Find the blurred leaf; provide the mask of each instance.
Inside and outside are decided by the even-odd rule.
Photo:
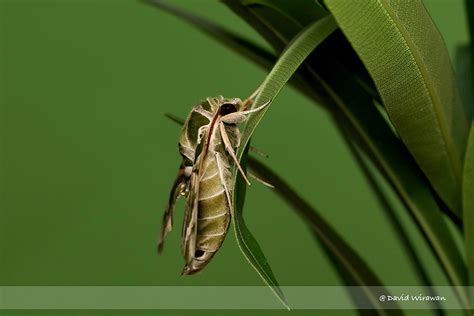
[[[465,233],[465,247],[469,272],[469,285],[474,287],[474,129],[471,129],[464,170],[463,193],[463,212],[465,227],[464,231]]]
[[[474,103],[474,83],[472,79],[473,69],[471,50],[471,46],[468,45],[458,46],[456,53],[455,62],[455,67],[458,85],[461,95],[463,103],[464,109],[465,114],[468,122],[471,122],[473,114]]]
[[[328,16],[311,25],[299,34],[287,48],[277,62],[260,87],[259,93],[252,106],[254,109],[267,103],[267,106],[261,110],[250,114],[242,134],[240,147],[237,153],[238,158],[241,162],[245,162],[251,136],[276,96],[295,71],[314,48],[324,40],[336,27],[333,18]],[[258,244],[246,225],[242,215],[245,198],[246,185],[238,172],[234,172],[234,189],[232,198],[234,207],[233,223],[239,247],[251,264],[268,285],[272,288],[276,295],[285,303],[283,296],[276,280]]]
[[[315,7],[313,1],[303,0],[290,0],[292,1],[284,0],[241,0],[240,2],[245,6],[251,7],[254,6],[262,6],[271,8],[274,10],[273,13],[278,12],[282,16],[284,16],[290,20],[291,20],[292,24],[296,25],[301,28],[314,22],[328,15],[328,11],[322,8]],[[298,14],[298,19],[293,18]]]
[[[342,30],[370,72],[374,80],[389,115],[400,136],[444,202],[457,214],[461,214],[460,191],[462,168],[468,130],[467,122],[460,101],[448,53],[442,38],[421,1],[403,1],[399,2],[384,0],[365,2],[362,9],[360,2],[341,0],[325,0],[326,5],[337,21]]]
[[[334,262],[343,269],[347,276],[351,278],[354,286],[360,286],[368,300],[375,309],[381,308],[378,298],[382,293],[387,293],[379,279],[363,259],[352,248],[321,216],[313,207],[300,196],[281,178],[269,168],[254,158],[248,156],[248,167],[258,176],[272,184],[275,188],[272,190],[294,209],[297,214],[301,217],[325,248]],[[400,315],[402,311],[394,310],[379,310],[379,314],[396,315]],[[367,286],[382,287],[376,290],[367,288]],[[396,303],[389,308],[397,308]],[[387,309],[386,302],[383,306]]]

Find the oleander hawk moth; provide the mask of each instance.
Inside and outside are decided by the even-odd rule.
[[[243,101],[239,98],[209,97],[193,107],[183,125],[178,144],[179,152],[182,158],[177,177],[173,185],[163,220],[162,228],[158,243],[158,252],[162,253],[165,236],[172,230],[173,210],[177,200],[181,195],[186,198],[181,250],[185,260],[185,264],[182,275],[190,275],[199,272],[207,265],[220,248],[228,231],[233,211],[231,196],[233,190],[232,177],[232,171],[235,165],[248,185],[250,183],[238,161],[235,153],[240,144],[240,132],[238,125],[246,121],[248,114],[259,111],[269,104],[270,101],[255,109],[249,109],[258,90],[248,98]]]

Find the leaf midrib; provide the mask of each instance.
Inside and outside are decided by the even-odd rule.
[[[432,81],[428,71],[424,65],[423,60],[418,51],[417,47],[411,39],[410,34],[402,24],[397,22],[396,16],[398,16],[390,5],[387,0],[377,0],[383,10],[401,36],[404,42],[409,49],[410,54],[414,60],[418,70],[423,80],[422,81],[431,102],[430,103],[434,111],[436,120],[438,124],[441,135],[441,139],[443,144],[446,149],[448,158],[450,162],[449,167],[457,182],[460,183],[461,175],[461,162],[453,156],[454,154],[454,145],[448,140],[450,139],[447,126],[442,118],[442,114],[440,109],[441,105],[441,101],[434,87],[434,83]]]

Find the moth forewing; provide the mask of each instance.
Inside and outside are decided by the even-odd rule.
[[[185,214],[183,226],[182,239],[182,253],[185,259],[187,266],[194,256],[196,240],[197,230],[198,203],[199,189],[199,184],[198,171],[193,169],[190,182],[191,186],[187,200],[185,208]]]
[[[181,165],[176,179],[172,187],[168,203],[163,217],[163,221],[162,228],[158,243],[158,252],[161,253],[163,249],[165,239],[167,234],[172,230],[173,218],[173,212],[177,199],[185,193],[187,185],[186,182],[185,169],[184,165]]]

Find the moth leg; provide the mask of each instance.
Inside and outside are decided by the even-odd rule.
[[[189,191],[185,207],[185,211],[182,234],[182,252],[185,259],[186,265],[182,273],[186,274],[186,267],[189,267],[194,257],[195,253],[197,230],[198,199],[199,195],[199,172],[194,168],[190,177],[189,181],[191,190]],[[201,155],[197,163],[199,166],[202,160],[202,156]]]
[[[162,227],[158,243],[158,251],[160,254],[163,250],[164,240],[167,234],[172,230],[173,218],[173,210],[177,200],[179,196],[184,195],[187,189],[185,172],[186,166],[182,165],[179,170],[178,175],[173,185],[166,210],[163,217]]]
[[[248,114],[261,111],[262,109],[266,107],[270,104],[271,104],[272,100],[269,100],[262,105],[254,109],[249,110],[241,111],[238,113],[247,114]]]
[[[227,151],[231,156],[236,164],[237,167],[243,177],[245,181],[249,186],[251,185],[242,168],[236,156],[229,139],[226,130],[225,132],[225,127],[223,122],[219,122],[219,127],[221,136],[224,143],[224,145]]]
[[[218,174],[221,182],[224,188],[227,199],[230,207],[232,207],[232,204],[229,190],[227,186],[227,184],[225,180],[224,171],[225,170],[223,165],[224,163],[218,152],[215,153],[216,162],[218,170]]]
[[[222,122],[229,124],[239,124],[244,122],[249,118],[245,115],[252,113],[260,111],[271,103],[271,101],[267,101],[266,103],[259,107],[255,109],[230,113],[220,118]]]
[[[257,96],[261,89],[261,86],[259,86],[253,93],[242,102],[242,106],[243,110],[247,110],[252,104],[255,97]]]
[[[252,171],[248,171],[249,176],[250,176],[258,182],[270,188],[274,189],[275,187],[275,186],[261,178],[252,172]]]

